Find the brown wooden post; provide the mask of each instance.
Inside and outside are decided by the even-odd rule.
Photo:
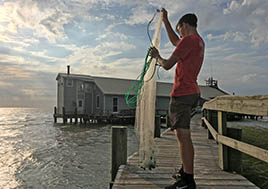
[[[66,124],[66,118],[65,115],[66,117],[65,113],[65,109],[66,108],[62,107],[63,119],[63,124]]]
[[[228,171],[240,173],[242,172],[242,152],[239,151],[232,148],[228,147]],[[227,136],[234,139],[241,141],[242,137],[242,129],[238,128],[227,128]]]
[[[219,142],[218,147],[219,163],[219,167],[223,170],[227,170],[228,168],[228,147],[220,143]],[[218,134],[221,135],[226,136],[227,134],[227,127],[226,123],[227,121],[226,116],[226,112],[218,111]]]
[[[154,135],[155,139],[157,136],[159,139],[161,132],[161,119],[159,115],[155,116],[155,126]]]
[[[208,121],[217,132],[218,130],[218,123],[217,112],[212,110],[207,110],[207,119]],[[213,139],[213,137],[210,132],[208,128],[208,139]]]
[[[57,123],[57,118],[56,113],[57,115],[57,109],[55,105],[54,110],[54,116],[53,114],[54,118],[54,123]]]
[[[167,128],[171,127],[169,116],[167,113],[166,118],[166,124]]]
[[[202,117],[205,117],[207,120],[207,116],[206,113],[207,115],[207,110],[205,109],[203,110],[202,111]],[[205,128],[207,128],[207,127],[204,121],[203,120],[202,118],[201,126]]]
[[[110,188],[111,188],[115,179],[118,169],[120,165],[126,165],[127,161],[127,127],[123,126],[113,126],[111,130],[111,177]]]

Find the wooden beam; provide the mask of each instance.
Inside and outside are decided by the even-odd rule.
[[[220,111],[237,113],[244,114],[262,116],[268,116],[268,95],[262,95],[242,96],[237,96],[225,95],[223,96],[219,96],[214,99],[204,103],[202,109],[215,110]]]
[[[218,141],[217,140],[218,133],[217,132],[213,127],[208,121],[208,119],[207,121],[205,117],[202,117],[202,119],[205,123],[210,132],[214,139],[214,140]]]
[[[224,136],[220,135],[218,135],[218,142],[226,145],[232,148],[240,151],[247,154],[252,156],[263,161],[268,163],[268,150],[263,149],[246,143]]]
[[[228,150],[227,146],[226,146],[221,143],[219,143],[218,147],[219,163],[219,167],[223,170],[227,170],[228,168]],[[226,118],[226,112],[224,112],[218,111],[218,131],[219,135],[225,135],[225,137],[227,133]]]
[[[210,131],[212,135],[215,140],[216,141],[227,146],[237,150],[241,152],[245,153],[254,157],[268,163],[268,150],[263,149],[246,143],[230,138],[222,135],[218,134],[215,130],[210,124],[203,116],[202,119],[205,123]]]

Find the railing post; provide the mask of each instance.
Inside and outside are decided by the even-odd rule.
[[[125,165],[127,162],[127,127],[121,126],[113,126],[111,130],[111,177],[110,188],[112,188],[113,183],[115,179],[118,169],[120,165]]]
[[[219,163],[219,167],[223,170],[227,170],[228,168],[228,147],[220,143],[219,142],[218,147]],[[227,135],[226,116],[226,112],[218,111],[218,134],[221,135],[225,136]]]
[[[205,110],[202,110],[202,117],[205,117],[207,120],[207,110],[203,109]],[[203,119],[202,118],[201,126],[207,129],[207,127]]]
[[[155,137],[160,137],[161,131],[161,119],[159,115],[155,116],[155,124],[154,137],[157,138]]]
[[[228,170],[232,172],[234,171],[238,173],[241,173],[242,171],[242,152],[239,151],[232,148],[228,147]],[[234,139],[241,141],[242,137],[242,129],[238,128],[227,128],[227,136]]]
[[[207,119],[208,121],[217,132],[218,128],[218,123],[217,116],[217,112],[216,112],[212,110],[207,110]],[[213,137],[208,128],[208,139],[213,139]]]
[[[167,128],[171,127],[169,116],[169,114],[167,114],[166,117],[166,126]]]

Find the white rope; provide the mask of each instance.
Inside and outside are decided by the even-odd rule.
[[[155,113],[156,91],[156,78],[154,72],[156,64],[156,60],[154,58],[144,78],[145,82],[141,91],[141,95],[138,98],[139,105],[137,105],[136,112],[136,118],[135,123],[136,127],[136,131],[140,138],[139,153],[139,158],[140,166],[145,169],[148,168],[150,169],[155,167],[156,164],[154,146],[154,140],[155,118]],[[163,16],[161,11],[159,18],[155,31],[152,43],[155,47],[159,49],[160,45],[160,37],[162,25],[162,20]]]

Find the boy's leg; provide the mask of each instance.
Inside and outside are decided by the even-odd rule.
[[[180,151],[180,155],[183,166],[183,170],[184,172],[189,174],[193,174],[194,166],[193,168],[194,158],[194,150],[192,142],[191,137],[190,129],[186,129],[178,128],[174,130],[176,137],[177,137]]]

